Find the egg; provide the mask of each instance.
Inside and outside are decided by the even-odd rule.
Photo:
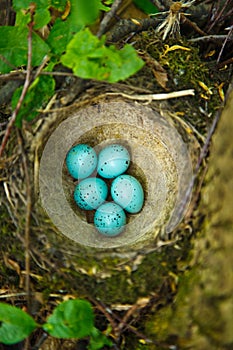
[[[139,181],[133,176],[124,174],[119,176],[113,180],[111,187],[111,194],[113,201],[119,205],[123,208],[128,212],[133,214],[139,212],[142,208],[144,201],[144,192],[142,187]]]
[[[96,212],[94,218],[94,224],[98,231],[102,234],[108,236],[115,236],[119,234],[124,230],[124,226],[126,225],[126,215],[124,211],[120,206],[115,203],[111,202],[107,202],[103,204],[96,210]]]
[[[81,209],[88,210],[92,210],[97,208],[106,200],[108,193],[108,188],[106,184],[102,179],[93,177],[91,177],[83,180],[77,185],[74,191],[74,199],[76,203]]]
[[[95,151],[93,148],[86,144],[78,144],[70,149],[66,157],[66,165],[69,173],[73,178],[78,179],[82,179],[87,177],[91,175],[96,168],[97,166],[97,156]]]
[[[97,172],[98,170],[99,175],[105,178],[114,178],[123,173],[128,169],[130,162],[130,155],[127,149],[123,146],[119,144],[114,144],[107,146],[100,151],[98,159]]]

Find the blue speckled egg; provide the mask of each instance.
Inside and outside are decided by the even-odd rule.
[[[130,155],[127,149],[123,146],[119,144],[114,144],[107,146],[104,149],[103,148],[99,154],[99,158],[98,163],[97,170],[100,175],[105,178],[113,178],[125,172],[129,166],[130,162]]]
[[[66,157],[66,164],[68,171],[73,178],[78,179],[82,179],[87,177],[91,175],[97,166],[97,156],[95,151],[93,148],[86,144],[78,144],[70,149]]]
[[[130,175],[120,175],[112,182],[111,189],[111,193],[112,199],[129,213],[138,213],[142,208],[144,201],[144,192],[142,187],[140,183],[137,179]]]
[[[81,181],[76,187],[74,191],[74,199],[76,203],[81,209],[88,210],[92,210],[97,208],[106,200],[108,192],[108,189],[106,184],[102,179],[98,178],[91,177]]]
[[[94,224],[98,231],[102,234],[108,236],[115,236],[119,234],[123,231],[124,227],[126,224],[126,216],[124,211],[120,206],[115,203],[111,202],[107,202],[107,203],[102,204],[97,210],[94,217]]]

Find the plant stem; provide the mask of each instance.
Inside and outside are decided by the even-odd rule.
[[[10,135],[13,126],[20,109],[22,105],[22,103],[24,99],[28,89],[30,85],[30,81],[32,65],[32,31],[34,22],[33,21],[35,6],[36,5],[32,4],[30,6],[31,21],[28,25],[29,32],[28,33],[28,52],[27,57],[28,55],[27,65],[26,76],[22,92],[17,104],[17,105],[12,115],[5,132],[0,148],[0,158],[2,155]]]

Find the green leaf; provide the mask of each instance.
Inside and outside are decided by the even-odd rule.
[[[0,303],[0,342],[8,345],[17,343],[28,337],[37,326],[33,318],[26,313],[20,309],[4,303]]]
[[[32,83],[27,92],[15,121],[16,126],[21,127],[23,119],[27,121],[31,121],[39,114],[38,110],[40,109],[47,103],[54,93],[55,83],[54,79],[50,76],[45,75],[41,75]],[[16,89],[13,95],[12,100],[12,108],[15,109],[22,91],[22,86],[21,88]]]
[[[62,11],[60,12],[64,11],[67,3],[67,0],[50,0],[51,7],[55,8],[60,11]]]
[[[23,9],[27,9],[29,8],[31,3],[32,3],[36,4],[36,8],[45,8],[49,7],[49,5],[48,0],[33,0],[35,1],[29,0],[13,0],[13,7],[15,11],[21,10]]]
[[[150,0],[133,0],[133,3],[140,9],[145,13],[148,14],[153,14],[158,13],[158,8],[154,5],[152,4]]]
[[[77,24],[82,25],[88,25],[93,23],[97,18],[99,14],[99,11],[98,0],[72,0],[71,3],[71,13],[76,19]]]
[[[53,53],[57,55],[61,55],[66,49],[66,47],[69,42],[73,36],[73,35],[79,31],[84,27],[82,26],[77,24],[76,21],[73,21],[73,17],[68,17],[67,20],[63,21],[59,18],[56,20],[53,26],[47,39],[47,43],[48,43]]]
[[[36,4],[35,10],[35,14],[33,19],[34,21],[34,29],[38,29],[41,28],[50,22],[51,18],[49,10],[50,5],[48,1],[49,0],[33,0],[35,1],[27,0],[14,0],[13,3],[13,8],[17,11],[16,22],[17,25],[23,25],[22,16],[25,16],[27,19],[30,18],[30,14],[28,12],[24,11],[29,8],[32,2]],[[19,21],[18,16],[21,20]]]
[[[94,327],[92,331],[88,348],[90,350],[97,350],[102,349],[105,345],[108,346],[112,346],[113,344],[111,340],[104,335],[101,331]]]
[[[130,45],[125,45],[122,50],[118,50],[113,46],[109,47],[109,58],[107,62],[107,66],[108,66],[110,71],[110,75],[108,79],[109,82],[117,82],[117,81],[126,79],[130,76],[134,74],[140,69],[141,69],[144,64],[143,60],[140,59],[137,54],[134,48]]]
[[[31,19],[30,18],[30,14],[28,11],[27,13],[24,11],[19,10],[16,14],[16,19],[15,26],[24,27],[26,27],[28,23],[29,23]]]
[[[144,63],[137,55],[136,51],[130,45],[126,45],[123,49],[119,50],[113,46],[107,47],[104,44],[104,37],[99,40],[98,38],[91,33],[89,29],[84,29],[76,34],[67,46],[67,51],[61,58],[61,62],[66,66],[72,69],[75,75],[85,79],[91,79],[104,80],[113,83],[127,78],[141,68]]]
[[[49,8],[40,8],[36,10],[34,18],[34,23],[35,23],[33,28],[36,29],[42,28],[44,26],[50,22],[51,18],[50,13],[48,9]]]
[[[74,300],[69,300],[62,303],[56,307],[52,315],[48,319],[47,323],[43,326],[44,330],[48,332],[51,335],[58,338],[81,338],[90,335],[92,330],[94,326],[94,316],[92,308],[90,303],[84,300],[78,299]]]
[[[99,10],[107,12],[112,8],[107,6],[113,5],[111,4],[115,1],[113,0],[108,0],[101,2],[103,1],[99,0]]]
[[[2,26],[0,29],[0,66],[0,73],[7,73],[11,71],[15,67],[26,66],[28,58],[27,59],[28,45],[27,38],[28,34],[28,30],[23,28],[7,26]],[[40,65],[44,57],[49,51],[49,46],[35,33],[33,33],[32,38],[32,66],[36,66]]]

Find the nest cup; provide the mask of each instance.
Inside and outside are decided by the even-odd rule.
[[[173,124],[151,108],[132,102],[118,101],[107,102],[101,102],[93,106],[84,107],[61,123],[50,136],[45,146],[41,159],[39,177],[41,203],[51,219],[61,233],[83,246],[101,249],[110,249],[114,248],[135,250],[153,242],[160,232],[171,232],[178,224],[184,215],[183,200],[192,176],[192,165],[187,148]],[[82,211],[78,209],[73,200],[73,192],[75,183],[68,174],[65,165],[65,160],[67,153],[72,146],[79,143],[85,143],[95,148],[97,153],[107,145],[115,143],[122,144],[129,150],[131,157],[131,164],[127,173],[137,178],[142,185],[145,195],[145,200],[142,210],[137,214],[129,215],[123,232],[117,236],[109,237],[100,234]]]

